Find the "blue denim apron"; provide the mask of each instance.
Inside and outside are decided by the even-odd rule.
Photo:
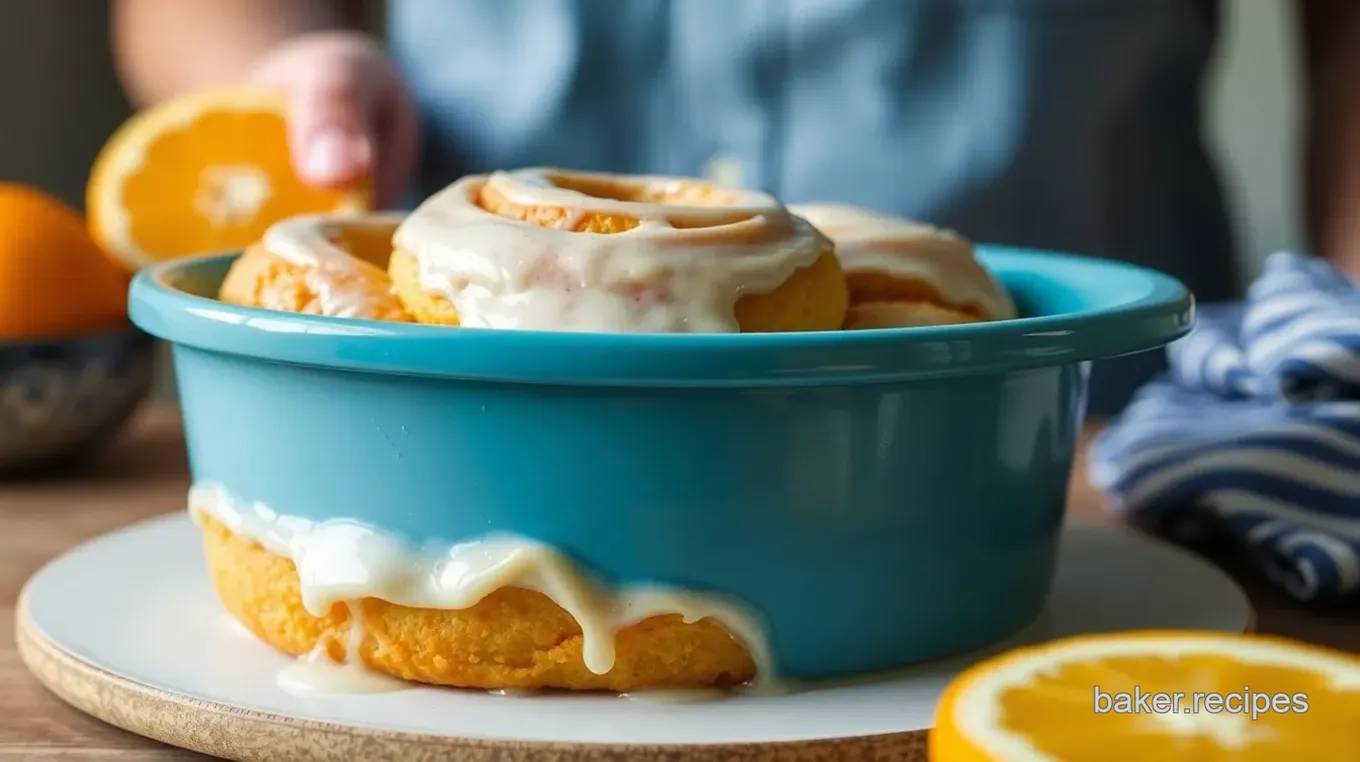
[[[842,201],[957,228],[976,240],[1059,249],[1132,261],[1175,274],[1205,302],[1232,297],[1237,281],[1224,201],[1202,138],[1201,98],[1218,22],[1217,0],[458,0],[392,0],[389,31],[394,55],[412,84],[426,119],[426,151],[419,191],[425,193],[469,172],[529,165],[698,175],[715,166],[739,171],[739,182],[771,191],[786,202]],[[1162,362],[1160,351],[1096,365],[1090,409],[1096,415],[1113,413]]]

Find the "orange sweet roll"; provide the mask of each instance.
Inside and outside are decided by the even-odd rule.
[[[726,189],[694,179],[529,169],[465,177],[427,200],[397,228],[389,271],[398,295],[418,322],[485,328],[603,332],[710,333],[838,330],[845,320],[849,294],[831,241],[768,195],[755,191]]]
[[[811,204],[793,206],[789,210],[809,221],[833,240],[849,287],[850,304],[844,328],[857,329],[940,325],[1010,319],[1018,316],[1013,300],[994,276],[975,258],[972,242],[955,232],[846,205]]]
[[[224,302],[275,310],[332,317],[411,322],[412,318],[396,294],[386,268],[391,252],[391,239],[402,217],[389,214],[322,214],[293,217],[269,227],[261,240],[247,249],[234,263],[220,288],[219,297]]]

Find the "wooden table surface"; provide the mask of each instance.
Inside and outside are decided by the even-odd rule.
[[[182,510],[188,483],[186,458],[176,410],[164,405],[144,409],[117,444],[80,474],[56,480],[0,485],[0,688],[0,760],[69,760],[109,762],[203,760],[207,757],[172,748],[126,733],[77,712],[54,698],[30,676],[19,659],[14,642],[14,603],[25,580],[49,559],[78,542],[144,517]],[[1266,589],[1249,573],[1234,566],[1230,559],[1218,558],[1249,592],[1258,613],[1258,629],[1360,652],[1360,616],[1339,614],[1325,615],[1302,611]],[[1069,514],[1082,519],[1108,521],[1095,492],[1083,481],[1080,468],[1072,490]]]

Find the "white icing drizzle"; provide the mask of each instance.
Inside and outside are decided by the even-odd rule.
[[[324,640],[296,662],[279,671],[275,682],[281,690],[295,695],[381,693],[399,691],[411,686],[408,682],[365,668],[359,652],[365,632],[361,606],[356,603],[348,603],[347,608],[350,617],[348,621],[345,660],[337,664],[329,657]]]
[[[411,549],[395,538],[358,522],[340,520],[317,522],[280,513],[261,503],[237,501],[221,484],[197,484],[189,491],[189,511],[196,521],[207,515],[234,533],[294,562],[300,577],[302,606],[312,615],[322,617],[338,602],[349,606],[352,614],[347,663],[361,665],[357,650],[363,638],[359,601],[371,597],[407,607],[447,610],[467,609],[498,588],[513,587],[541,592],[574,617],[582,631],[584,665],[595,674],[607,674],[614,666],[616,632],[656,615],[677,614],[688,624],[712,617],[747,648],[757,666],[756,690],[780,690],[765,631],[757,616],[740,603],[723,596],[652,585],[611,586],[601,583],[556,549],[530,539],[501,534],[440,547]],[[312,664],[324,660],[320,652],[309,657]]]
[[[275,224],[266,231],[262,241],[263,248],[271,254],[306,269],[304,276],[308,289],[316,295],[322,316],[373,320],[379,316],[375,301],[380,291],[387,288],[373,277],[375,267],[356,258],[336,244],[345,228],[384,231],[394,230],[401,221],[401,214],[318,214],[293,217]]]
[[[564,331],[726,333],[740,330],[732,311],[740,295],[772,292],[798,269],[811,265],[830,244],[809,223],[793,216],[773,197],[754,191],[728,191],[692,179],[657,176],[627,177],[540,169],[466,177],[428,199],[398,227],[393,244],[417,260],[421,287],[452,302],[463,325],[473,327]],[[569,215],[554,229],[490,213],[476,203],[477,193],[488,185],[513,205],[567,209]],[[612,235],[571,231],[588,214],[626,215],[640,221],[634,229]],[[624,190],[629,197],[672,200],[679,203],[647,203],[595,197],[557,184],[574,181]]]
[[[874,272],[906,280],[921,280],[933,286],[952,307],[974,307],[993,320],[1016,318],[1016,306],[1004,288],[975,257],[972,242],[955,232],[851,206],[832,204],[791,205],[790,211],[806,219],[835,242],[837,255],[846,274]]]

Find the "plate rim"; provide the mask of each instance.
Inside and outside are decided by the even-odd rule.
[[[183,749],[245,762],[264,762],[281,758],[335,762],[353,759],[358,752],[366,759],[420,762],[424,760],[500,760],[506,762],[541,759],[544,754],[563,760],[620,761],[739,760],[785,761],[841,760],[860,756],[925,762],[930,728],[872,734],[774,741],[657,742],[563,741],[471,736],[362,726],[243,707],[122,676],[71,651],[46,634],[30,613],[31,592],[44,570],[96,543],[155,524],[176,522],[187,518],[175,510],[139,520],[86,539],[51,558],[24,583],[15,606],[15,642],[20,659],[41,684],[70,706],[123,730]],[[1225,571],[1179,545],[1123,526],[1077,520],[1064,522],[1064,534],[1086,530],[1120,535],[1196,561],[1231,586],[1245,610],[1244,633],[1256,632],[1258,620],[1254,606],[1242,586]]]
[[[20,659],[40,683],[67,704],[110,725],[173,746],[243,762],[265,762],[282,758],[334,762],[353,759],[359,743],[365,759],[416,762],[439,759],[453,762],[493,759],[514,762],[542,759],[542,754],[599,762],[658,760],[818,761],[839,760],[871,754],[876,758],[924,760],[928,729],[881,734],[787,741],[726,743],[633,743],[532,741],[429,734],[420,732],[369,728],[282,715],[185,695],[125,678],[70,653],[43,633],[28,612],[29,587],[25,585],[16,604],[15,640]]]

